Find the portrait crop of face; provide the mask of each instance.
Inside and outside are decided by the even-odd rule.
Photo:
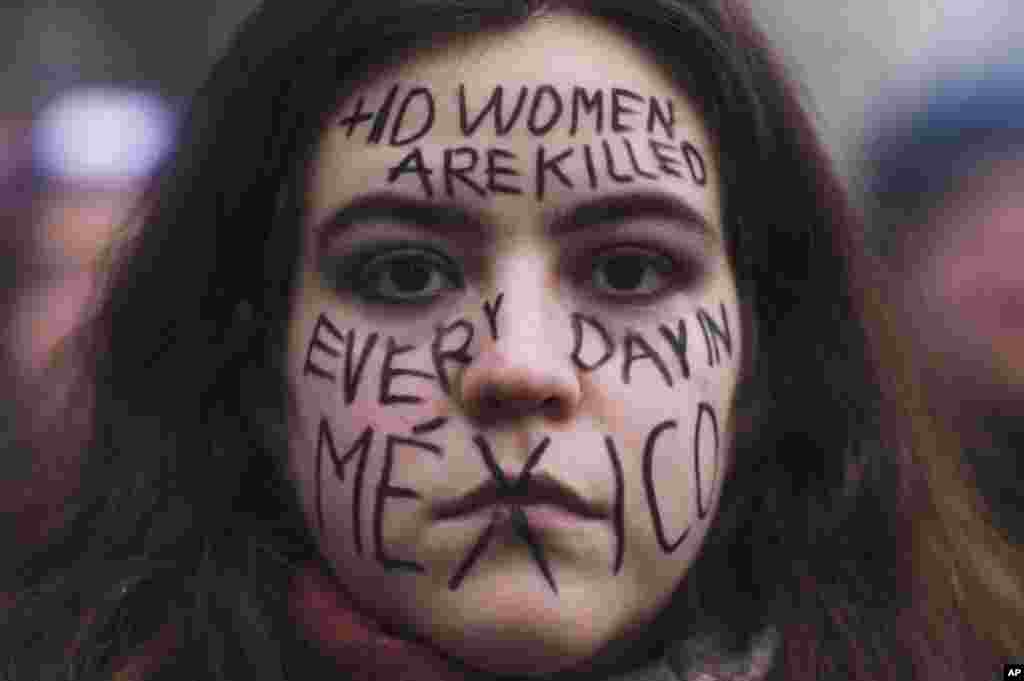
[[[739,302],[725,242],[714,144],[689,95],[626,37],[595,20],[551,11],[515,28],[428,51],[374,77],[344,100],[323,135],[310,170],[302,253],[292,304],[287,362],[299,413],[293,428],[289,469],[323,553],[359,606],[390,627],[425,640],[475,667],[498,673],[541,674],[584,664],[611,644],[630,640],[664,608],[694,560],[715,514],[729,455],[731,408],[741,361]]]

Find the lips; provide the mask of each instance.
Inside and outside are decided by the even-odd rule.
[[[443,520],[469,515],[497,505],[552,505],[585,519],[599,519],[607,517],[607,511],[589,503],[572,489],[546,473],[538,473],[530,476],[529,482],[516,492],[515,481],[511,482],[507,492],[493,478],[481,484],[465,495],[439,504],[435,512],[437,518]]]

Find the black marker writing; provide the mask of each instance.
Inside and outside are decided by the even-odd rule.
[[[423,423],[417,424],[412,427],[412,432],[415,434],[422,434],[429,433],[441,428],[447,423],[448,419],[447,417],[437,417]]]
[[[383,540],[383,512],[385,500],[389,498],[410,499],[418,499],[422,496],[414,489],[392,485],[391,481],[396,447],[402,445],[412,446],[429,451],[440,457],[440,449],[435,445],[388,434],[385,450],[382,474],[377,489],[374,510],[374,531],[375,555],[378,562],[387,570],[402,570],[420,573],[426,573],[425,567],[415,561],[399,559],[387,554]]]
[[[632,131],[633,127],[628,124],[624,121],[625,117],[637,114],[637,110],[628,107],[625,100],[631,100],[634,102],[643,102],[644,98],[637,94],[623,88],[612,88],[612,95],[611,128],[613,132],[619,133]]]
[[[573,90],[571,112],[570,136],[575,136],[579,128],[580,114],[590,115],[594,111],[595,119],[594,130],[599,135],[603,133],[603,91],[599,89],[589,96],[586,89],[575,85]]]
[[[454,180],[458,180],[479,196],[487,195],[485,189],[471,178],[466,176],[476,168],[479,157],[477,150],[471,147],[465,146],[452,149],[444,149],[444,181],[447,197],[455,197]],[[455,161],[457,155],[462,156],[465,160],[456,165]]]
[[[372,120],[372,125],[365,140],[369,144],[379,144],[391,122],[389,142],[391,146],[403,146],[416,141],[426,135],[433,127],[435,116],[435,103],[431,91],[422,87],[413,87],[403,96],[393,122],[391,118],[400,89],[400,84],[394,84],[388,91],[377,111],[372,113],[363,109],[367,99],[363,96],[357,98],[354,112],[339,119],[336,124],[346,128],[346,137],[350,139],[359,126]],[[404,130],[408,121],[407,117],[410,109],[413,105],[425,111],[418,129]]]
[[[602,140],[602,145],[606,162],[607,173],[610,178],[617,183],[630,183],[634,181],[634,177],[627,175],[623,175],[617,172],[615,168],[615,162],[608,140]]]
[[[391,87],[383,103],[374,118],[373,125],[367,139],[369,143],[378,144],[384,132],[399,88],[397,84]]]
[[[654,449],[660,436],[665,430],[677,428],[678,423],[674,420],[668,420],[660,423],[653,428],[649,434],[645,443],[642,460],[643,468],[643,480],[657,540],[662,549],[666,553],[673,553],[686,538],[691,530],[690,526],[682,531],[675,541],[671,541],[667,538],[655,488],[653,466]]]
[[[648,141],[651,152],[657,162],[659,171],[670,176],[680,178],[682,177],[681,173],[678,168],[680,160],[667,152],[674,151],[676,147],[650,138]]]
[[[498,499],[506,504],[505,512],[511,512],[511,520],[517,534],[527,545],[544,578],[556,594],[557,586],[541,545],[534,536],[524,512],[516,500],[527,494],[532,471],[537,465],[550,443],[550,438],[546,437],[533,449],[515,482],[509,481],[495,459],[488,442],[479,433],[473,440],[496,487]],[[483,552],[493,535],[493,527],[503,511],[496,509],[496,514],[449,581],[449,588],[454,590],[461,584],[471,567]]]
[[[365,112],[363,108],[365,101],[365,97],[361,96],[357,99],[355,111],[351,114],[340,119],[337,124],[340,126],[347,126],[346,138],[351,138],[356,127],[363,123],[372,119],[374,114],[369,112]]]
[[[390,141],[390,146],[404,146],[418,140],[424,136],[432,129],[435,116],[435,108],[433,96],[430,91],[422,87],[415,87],[407,93],[400,106],[391,132]],[[417,99],[424,103],[426,114],[419,129],[412,132],[401,138],[399,136],[405,122],[405,117],[410,104]]]
[[[632,363],[640,359],[648,359],[653,362],[660,372],[670,388],[673,384],[671,376],[661,357],[639,332],[630,331],[626,333],[623,343],[624,359],[622,370],[622,379],[625,384],[630,384]],[[640,348],[639,352],[634,352],[635,347]]]
[[[451,382],[445,365],[449,362],[456,362],[465,366],[472,362],[472,358],[467,351],[473,339],[474,333],[474,326],[466,320],[458,320],[446,327],[437,327],[431,349],[435,371],[441,386],[446,395],[451,395]],[[461,329],[464,334],[461,345],[454,349],[444,349],[443,344],[450,334]]]
[[[681,143],[681,149],[693,180],[697,185],[702,186],[706,185],[707,178],[706,173],[706,169],[703,158],[695,147],[688,140]]]
[[[393,337],[389,337],[385,356],[381,372],[379,399],[381,405],[419,403],[423,401],[422,397],[415,395],[396,395],[391,391],[392,383],[397,376],[411,376],[434,381],[434,376],[428,373],[411,369],[397,369],[392,367],[393,360],[396,356],[415,350],[414,346],[397,344]]]
[[[570,357],[576,367],[584,371],[593,371],[599,368],[614,357],[617,348],[610,333],[598,319],[579,313],[572,313],[572,325],[574,336],[574,344]],[[660,352],[638,331],[627,331],[622,340],[623,354],[623,364],[621,370],[622,380],[628,384],[632,376],[632,365],[639,360],[645,359],[651,361],[659,371],[668,386],[673,386],[672,376]],[[690,366],[686,356],[687,348],[686,326],[683,320],[679,320],[676,334],[665,323],[659,326],[659,332],[679,361],[682,377],[686,379],[690,378]],[[601,350],[595,350],[593,344],[586,344],[586,337],[596,337]],[[593,357],[597,352],[601,352],[600,356]],[[590,350],[584,350],[585,344]]]
[[[522,189],[517,186],[503,183],[499,180],[499,176],[506,176],[517,177],[522,174],[513,166],[498,165],[499,159],[514,160],[518,158],[516,154],[501,148],[488,148],[487,153],[486,175],[487,179],[486,186],[488,192],[506,194],[522,194]]]
[[[470,120],[465,86],[460,84],[458,89],[459,117],[460,130],[464,136],[469,137],[473,135],[489,113],[494,120],[494,127],[497,135],[502,136],[508,133],[517,121],[523,109],[529,90],[524,86],[520,88],[516,101],[506,119],[504,107],[504,88],[500,85],[494,88],[485,105],[475,117]]]
[[[356,345],[355,330],[349,330],[347,334],[346,351],[346,358],[344,370],[344,390],[346,404],[351,404],[356,396],[363,371],[368,358],[374,347],[378,338],[378,333],[371,333],[367,338],[358,359],[353,367],[353,351]]]
[[[601,177],[616,184],[630,184],[639,181],[656,181],[666,176],[704,186],[707,182],[706,166],[697,149],[687,140],[676,146],[652,139],[637,144],[627,136],[601,139],[600,147],[584,144],[555,150],[539,143],[533,155],[533,192],[537,201],[543,201],[554,186],[572,189],[584,181],[594,191],[601,186]],[[434,196],[435,188],[432,177],[439,170],[443,177],[441,189],[447,197],[454,198],[459,194],[480,197],[496,194],[523,194],[529,180],[523,180],[520,156],[509,150],[499,147],[479,148],[465,145],[438,150],[436,158],[427,159],[419,147],[415,147],[387,171],[387,181],[392,184],[406,179],[408,175],[415,175],[424,195],[430,198]],[[689,176],[684,175],[683,167],[690,169]]]
[[[575,136],[589,118],[593,131],[598,135],[604,134],[606,103],[612,132],[621,133],[637,130],[643,121],[649,134],[663,134],[674,140],[675,113],[673,100],[642,96],[625,88],[615,87],[606,92],[602,89],[590,89],[577,85],[564,93],[550,84],[543,84],[532,89],[522,85],[517,90],[498,85],[491,90],[482,106],[475,110],[470,101],[471,97],[464,84],[460,84],[456,93],[460,130],[464,137],[471,137],[489,121],[488,127],[498,136],[507,135],[521,120],[528,132],[537,137],[542,137],[557,127],[564,117],[569,117],[569,136]],[[643,107],[647,108],[645,118]]]
[[[322,493],[322,478],[323,456],[325,450],[333,463],[335,475],[339,482],[343,483],[345,479],[345,467],[349,460],[358,453],[357,469],[353,489],[352,512],[352,528],[354,543],[357,554],[362,555],[361,513],[361,502],[364,476],[368,455],[374,434],[372,427],[367,427],[342,457],[338,456],[333,437],[326,417],[322,417],[319,425],[315,464],[317,480],[316,501],[315,499],[318,528],[322,535],[324,525]]]
[[[677,357],[680,364],[683,377],[688,379],[690,376],[690,367],[686,356],[687,342],[687,335],[685,321],[681,318],[677,323],[677,331],[674,335],[671,328],[663,324],[659,326],[659,331],[671,347]]]
[[[618,574],[622,567],[625,547],[624,524],[624,478],[621,462],[613,440],[610,436],[605,436],[606,450],[610,458],[615,482],[615,497],[613,507],[613,529],[616,539],[615,557],[613,567],[613,574]]]
[[[433,173],[433,170],[427,167],[424,161],[422,153],[419,147],[415,147],[397,164],[388,171],[388,182],[393,184],[397,181],[404,175],[408,173],[415,173],[420,181],[424,194],[428,197],[433,197],[434,193],[430,177]]]
[[[634,172],[639,176],[649,179],[657,179],[658,176],[654,173],[640,167],[636,154],[628,138],[623,137],[622,142],[626,149]]]
[[[493,537],[494,530],[500,518],[500,511],[496,510],[494,515],[480,535],[449,581],[448,586],[450,590],[456,590],[461,584],[469,570],[473,566],[490,542]]]
[[[515,504],[512,508],[512,520],[517,534],[526,544],[546,581],[554,593],[558,593],[557,585],[541,545],[534,536],[521,506]]]
[[[583,145],[584,158],[588,179],[588,183],[591,189],[596,189],[598,185],[597,180],[597,176],[592,151],[590,145]]]
[[[572,146],[547,159],[547,151],[544,145],[539,145],[537,149],[535,178],[536,182],[536,197],[538,201],[543,200],[545,195],[547,172],[551,173],[560,180],[563,185],[570,189],[574,187],[571,180],[565,173],[560,164],[573,154]]]
[[[550,85],[541,85],[535,90],[527,122],[527,129],[536,136],[542,136],[552,129],[559,120],[562,114],[563,108],[562,98],[554,87]],[[540,113],[545,99],[550,103],[547,119],[542,123],[538,121],[544,119]]]
[[[706,343],[708,366],[714,366],[721,363],[722,359],[720,346],[724,346],[727,354],[732,357],[732,342],[727,315],[724,303],[720,303],[720,310],[722,321],[721,327],[704,308],[698,308],[697,317]]]
[[[699,403],[694,435],[694,456],[695,484],[697,495],[697,502],[698,518],[702,520],[707,516],[710,510],[710,500],[713,495],[719,471],[719,434],[717,418],[712,406],[704,401]],[[705,428],[710,428],[713,438],[712,454],[714,465],[714,472],[708,484],[708,489],[705,495],[702,485],[700,470],[700,464],[703,454],[707,448],[703,443],[702,434]]]
[[[586,371],[592,371],[598,368],[608,361],[614,353],[614,345],[608,332],[600,322],[595,318],[578,313],[572,313],[572,321],[575,340],[571,358],[577,367]],[[598,359],[588,363],[581,356],[584,339],[583,323],[585,323],[597,330],[600,335],[605,346],[604,354]]]
[[[665,135],[670,139],[674,139],[675,114],[673,101],[666,98],[665,103],[667,107],[667,116],[662,109],[658,99],[651,96],[649,103],[647,126],[647,132],[653,135],[656,121],[662,126]]]
[[[343,342],[343,337],[340,331],[322,312],[317,318],[307,352],[302,375],[312,374],[316,376],[333,382],[336,376],[316,363],[313,358],[313,350],[318,350],[333,358],[340,357],[340,351],[327,344],[321,336],[324,331],[339,343]]]
[[[483,305],[485,314],[487,318],[491,332],[493,340],[498,340],[498,335],[497,316],[500,310],[504,297],[504,293],[499,293],[493,305],[489,301],[485,300]]]

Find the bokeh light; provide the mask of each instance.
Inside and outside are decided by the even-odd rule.
[[[41,113],[35,127],[33,144],[37,163],[44,173],[56,179],[76,184],[115,184],[135,182],[151,173],[172,145],[174,116],[163,100],[152,94],[130,90],[94,87],[67,91],[51,102]]]

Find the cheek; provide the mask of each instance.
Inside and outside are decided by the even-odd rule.
[[[741,363],[741,342],[734,300],[728,304],[699,307],[696,313],[685,313],[671,326],[678,344],[686,337],[685,364],[664,336],[662,326],[633,331],[647,343],[627,342],[624,330],[609,329],[609,335],[620,340],[610,361],[597,372],[583,374],[583,392],[597,423],[616,441],[622,470],[624,559],[623,572],[632,574],[626,581],[651,585],[645,598],[667,598],[695,558],[713,519],[728,463],[732,403]]]
[[[547,599],[547,589],[528,551],[511,540],[500,550],[497,540],[474,565],[469,590],[452,592],[446,581],[471,552],[480,528],[445,534],[432,528],[426,509],[429,501],[461,495],[490,475],[472,445],[476,431],[441,387],[431,349],[432,338],[395,337],[343,325],[340,315],[324,315],[311,307],[297,315],[289,346],[289,369],[298,408],[290,460],[309,523],[319,538],[325,555],[358,592],[386,594],[377,600],[381,610],[416,618],[414,604],[428,591],[444,603],[485,598],[494,584],[528,584]],[[669,324],[632,329],[606,322],[612,345],[606,362],[599,329],[580,326],[576,374],[581,386],[579,408],[564,426],[542,425],[552,444],[537,471],[547,470],[581,485],[588,493],[606,500],[619,498],[617,526],[596,532],[565,533],[549,547],[564,590],[607,588],[625,617],[639,620],[663,606],[695,558],[712,519],[724,473],[731,403],[740,361],[740,338],[735,308],[716,304],[683,313]],[[386,444],[396,438],[432,440],[446,449],[444,460],[404,442],[392,449]],[[490,432],[496,450],[510,456],[530,447]],[[381,495],[386,486],[419,492],[420,498]],[[447,425],[424,436],[424,425],[446,419]],[[391,560],[407,561],[401,573],[386,571]],[[456,348],[464,337],[455,332],[447,341]],[[385,512],[380,523],[376,513],[383,497]],[[408,575],[420,565],[427,575]],[[480,347],[473,345],[470,352],[479,359]],[[477,343],[483,334],[476,320]]]
[[[728,434],[722,430],[728,418],[728,404],[712,398],[676,396],[674,406],[666,405],[661,414],[647,413],[633,421],[628,435],[620,439],[626,443],[622,462],[625,493],[625,532],[636,565],[682,566],[687,562],[678,560],[694,554],[713,518],[727,465]]]
[[[308,312],[292,327],[288,366],[296,402],[296,420],[291,426],[290,470],[301,497],[309,524],[320,538],[326,553],[345,565],[359,556],[373,556],[375,537],[374,513],[384,486],[418,488],[423,480],[436,478],[437,455],[417,443],[426,440],[415,435],[422,426],[447,417],[447,399],[433,375],[429,343],[415,343],[376,332],[346,328],[335,322],[337,316]],[[392,521],[413,516],[392,512],[385,531],[401,536],[406,530]],[[401,506],[405,500],[387,498],[388,506]]]

